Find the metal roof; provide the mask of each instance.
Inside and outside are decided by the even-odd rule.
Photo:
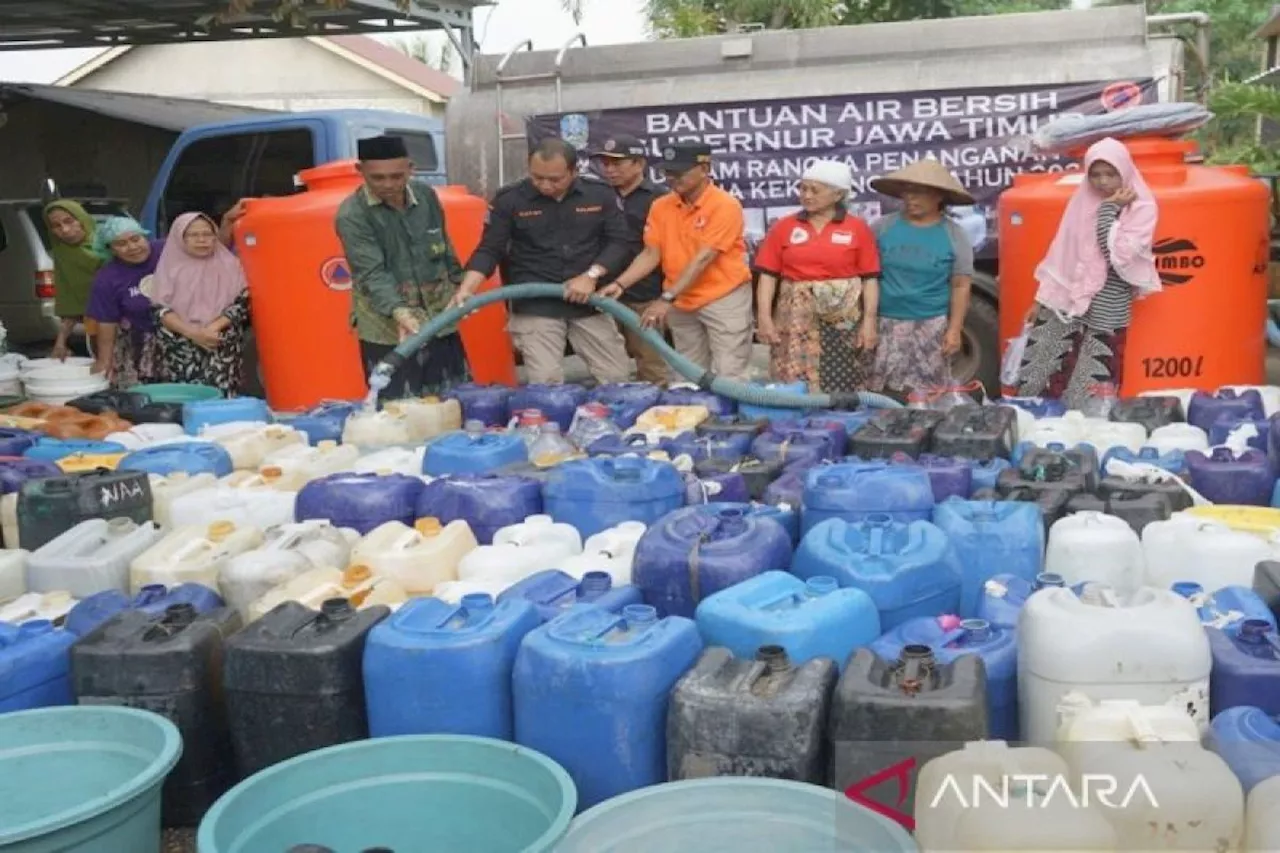
[[[206,101],[129,93],[81,89],[33,84],[0,83],[0,106],[14,100],[29,99],[55,103],[126,121],[179,132],[200,124],[270,114],[270,111],[214,103]]]
[[[410,0],[405,10],[395,0],[350,0],[333,6],[320,0],[302,0],[297,4],[305,10],[306,22],[273,21],[274,1],[256,0],[250,13],[219,19],[230,5],[230,0],[29,0],[0,0],[0,50],[43,48],[96,47],[106,48],[118,45],[362,33],[446,29],[456,30],[463,44],[470,47],[473,9],[492,4],[490,0]]]

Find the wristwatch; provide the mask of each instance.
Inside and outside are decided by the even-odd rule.
[[[671,304],[675,302],[676,296],[673,292],[668,291],[663,293],[660,297],[661,301]]]
[[[597,282],[601,279],[604,274],[605,270],[598,265],[594,265],[586,271],[585,276]]]

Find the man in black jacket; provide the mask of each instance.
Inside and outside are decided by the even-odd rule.
[[[627,225],[615,193],[609,186],[577,176],[577,151],[561,139],[547,139],[534,148],[529,157],[529,177],[499,190],[492,202],[484,233],[451,304],[461,304],[500,266],[504,285],[551,282],[564,284],[564,299],[526,300],[512,303],[509,329],[515,345],[522,354],[529,383],[562,383],[566,337],[598,383],[625,382],[631,374],[624,341],[613,319],[583,304],[603,281],[609,281],[625,267],[631,255]]]

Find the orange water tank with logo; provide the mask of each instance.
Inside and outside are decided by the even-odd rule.
[[[298,411],[326,399],[360,400],[368,391],[356,333],[350,324],[352,278],[334,222],[338,206],[362,183],[354,161],[339,161],[301,172],[298,176],[306,191],[290,197],[251,199],[236,229],[236,250],[243,263],[250,288],[253,325],[268,404],[277,411]],[[475,313],[461,324],[461,335],[472,371],[477,382],[515,384],[514,352],[506,329],[506,308],[496,303]],[[455,186],[437,188],[446,216],[447,232],[464,263],[478,244],[487,210],[486,202]],[[480,289],[484,291],[498,285],[493,278]]]
[[[1163,285],[1163,292],[1135,302],[1125,350],[1122,390],[1126,397],[1144,391],[1193,387],[1206,390],[1229,384],[1261,384],[1265,383],[1267,272],[1269,253],[1269,190],[1243,167],[1211,167],[1185,162],[1198,149],[1192,141],[1144,138],[1125,141],[1136,165],[1158,201],[1159,216],[1153,249]],[[1066,204],[1085,176],[1079,171],[1019,175],[999,199],[1000,323],[1001,350],[1019,334],[1038,287],[1033,274],[1050,246]]]

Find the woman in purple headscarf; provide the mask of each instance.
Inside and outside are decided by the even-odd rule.
[[[219,388],[226,396],[234,396],[241,388],[245,334],[249,324],[249,297],[243,270],[236,256],[219,240],[219,231],[213,220],[201,213],[186,213],[178,216],[171,227],[148,293],[154,305],[159,328],[157,338],[164,375],[171,381],[204,384]]]

